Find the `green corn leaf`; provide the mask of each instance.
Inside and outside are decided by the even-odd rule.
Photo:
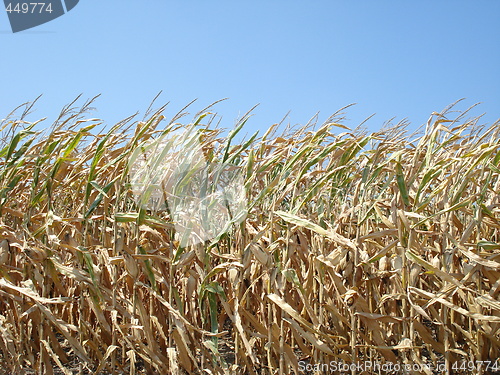
[[[401,194],[403,201],[406,206],[410,205],[409,197],[406,185],[402,168],[401,163],[398,161],[396,164],[396,176],[397,184]]]

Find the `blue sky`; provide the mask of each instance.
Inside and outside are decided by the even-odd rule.
[[[81,93],[85,99],[102,93],[96,104],[97,110],[93,115],[102,118],[109,126],[137,111],[144,112],[155,95],[162,90],[159,104],[170,102],[166,114],[172,116],[192,99],[199,99],[192,107],[194,112],[219,99],[230,98],[214,107],[222,118],[221,126],[231,129],[237,118],[259,102],[246,130],[265,129],[291,111],[286,123],[304,124],[318,111],[320,123],[344,105],[359,103],[346,111],[347,125],[353,127],[372,114],[377,113],[366,125],[372,131],[378,130],[386,120],[408,118],[414,128],[426,122],[431,112],[440,110],[460,98],[467,98],[459,107],[463,110],[478,102],[483,103],[470,114],[486,113],[482,122],[492,123],[500,117],[500,2],[495,0],[474,1],[280,1],[223,1],[109,0],[103,1],[81,0],[79,4],[69,13],[51,22],[28,31],[12,34],[5,11],[0,13],[1,76],[0,81],[0,119],[16,106],[43,94],[31,119],[46,117],[52,120],[64,105]]]

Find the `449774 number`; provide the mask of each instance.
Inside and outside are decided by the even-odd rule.
[[[8,3],[5,10],[9,13],[24,13],[22,14],[31,13],[52,13],[52,4],[43,2],[26,2],[22,3],[15,3],[14,7],[12,3]]]

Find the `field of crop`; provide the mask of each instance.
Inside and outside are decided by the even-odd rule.
[[[325,366],[367,363],[414,367],[414,374],[469,374],[496,373],[500,349],[500,125],[480,126],[480,120],[449,109],[432,115],[421,133],[408,136],[402,123],[374,133],[346,128],[340,112],[321,125],[289,128],[278,135],[273,125],[266,134],[240,139],[248,113],[227,136],[222,136],[208,107],[192,118],[207,162],[231,164],[242,172],[246,194],[248,215],[211,240],[182,247],[169,210],[154,210],[138,204],[130,187],[128,161],[134,150],[153,139],[186,127],[185,109],[171,119],[164,118],[165,107],[149,112],[143,122],[129,119],[101,133],[102,124],[88,116],[89,101],[80,110],[68,105],[51,128],[37,132],[38,124],[24,121],[32,105],[20,108],[0,124],[0,373],[11,374],[312,374],[341,373]],[[386,374],[404,371],[354,368],[344,373]]]

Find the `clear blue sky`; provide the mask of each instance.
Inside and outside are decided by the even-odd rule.
[[[193,99],[198,98],[194,112],[216,100],[228,97],[227,101],[216,106],[224,127],[233,127],[236,118],[260,102],[246,130],[265,129],[291,111],[288,121],[292,124],[305,123],[319,110],[321,122],[339,108],[352,103],[359,103],[347,111],[348,125],[353,127],[371,114],[377,114],[367,125],[370,130],[378,130],[386,120],[408,118],[415,128],[425,122],[432,111],[438,111],[460,98],[466,98],[460,109],[483,102],[472,114],[486,113],[483,121],[490,124],[500,118],[500,0],[471,1],[340,1],[258,0],[246,1],[82,0],[71,12],[51,22],[25,32],[11,34],[6,12],[0,12],[0,119],[16,106],[43,94],[33,118],[48,117],[52,120],[61,107],[82,92],[85,99],[101,93],[95,115],[110,125],[138,111],[144,112],[152,98],[162,89],[161,103],[171,102],[166,115],[172,115]]]

